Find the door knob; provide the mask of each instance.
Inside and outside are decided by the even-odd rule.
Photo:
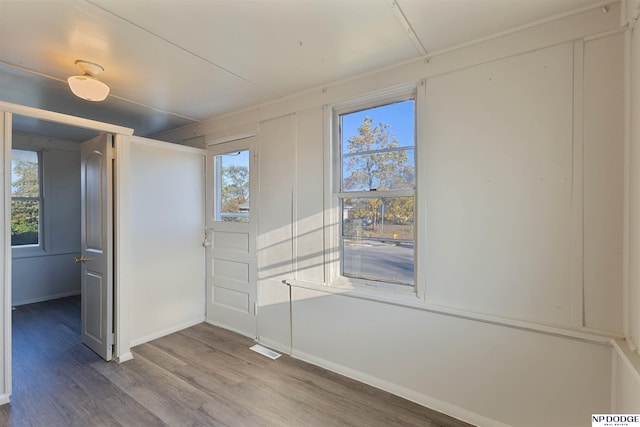
[[[75,257],[74,260],[75,263],[83,263],[87,261],[93,260],[93,258],[86,258],[85,256],[81,256],[80,258]]]

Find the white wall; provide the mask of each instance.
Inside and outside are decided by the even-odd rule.
[[[439,305],[535,322],[569,326],[572,322],[572,276],[573,126],[573,43],[567,43],[551,48],[490,62],[428,79],[426,93],[427,109],[421,119],[426,120],[427,216],[427,300]]]
[[[130,341],[133,346],[204,321],[205,291],[204,219],[204,150],[132,137],[129,149],[129,207],[130,237],[127,281],[119,285],[127,287],[130,331]]]
[[[611,338],[623,339],[627,322],[634,338],[640,331],[635,315],[624,316],[623,306],[627,300],[624,282],[625,147],[624,128],[624,33],[615,31],[620,27],[620,4],[611,4],[607,14],[598,8],[432,58],[387,69],[162,136],[175,141],[197,137],[242,134],[247,128],[259,129],[261,180],[261,206],[273,197],[280,201],[259,217],[259,239],[277,243],[271,247],[262,244],[262,259],[292,266],[269,272],[272,262],[260,263],[258,290],[267,289],[270,300],[260,300],[274,316],[258,316],[260,339],[283,350],[291,345],[292,354],[479,425],[556,426],[583,426],[592,414],[622,408],[635,411],[637,385],[628,353],[612,347]],[[425,103],[417,121],[424,124],[426,156],[418,161],[427,168],[425,180],[417,183],[426,189],[426,208],[418,213],[418,230],[427,245],[419,255],[417,268],[425,270],[426,301],[388,303],[379,298],[331,288],[324,266],[336,254],[325,231],[330,228],[329,177],[330,105],[425,79]],[[637,282],[632,281],[630,312],[639,312]],[[284,296],[289,289],[277,283],[284,278],[292,282],[290,305]],[[629,273],[638,278],[637,265]],[[290,309],[291,327],[285,322]]]
[[[13,148],[42,150],[42,157],[44,208],[43,214],[44,248],[12,248],[12,306],[42,301],[72,295],[80,295],[80,267],[72,261],[80,252],[80,156],[78,143],[49,138],[19,134],[13,134]]]
[[[282,279],[291,277],[293,269],[293,255],[291,241],[293,231],[291,219],[291,213],[293,200],[294,172],[292,168],[284,166],[293,164],[296,119],[293,114],[281,118],[265,121],[260,124],[258,149],[260,167],[257,250],[258,272],[258,293],[257,336],[263,342],[288,352],[291,348],[290,335],[289,289],[281,283]]]
[[[640,346],[640,262],[636,261],[640,255],[640,221],[636,220],[640,217],[640,120],[636,120],[640,112],[640,27],[636,24],[633,30],[630,46],[631,56],[630,60],[631,66],[630,73],[631,85],[630,92],[631,96],[630,103],[630,126],[629,185],[630,211],[629,254],[630,258],[629,291],[628,305],[627,310],[629,315],[628,326],[628,335],[630,343],[637,351]]]
[[[628,172],[627,194],[628,200],[628,231],[627,235],[628,265],[627,286],[623,288],[624,304],[622,312],[626,315],[622,318],[626,340],[617,342],[615,346],[613,373],[615,379],[613,388],[612,407],[615,412],[640,413],[640,264],[639,260],[640,252],[640,122],[637,118],[640,111],[640,28],[636,22],[640,11],[637,7],[640,2],[630,2],[629,21],[635,24],[627,42],[629,50],[628,89],[628,107],[627,118],[629,147],[626,167]]]
[[[427,406],[483,426],[504,424],[515,426],[583,426],[591,413],[608,412],[609,408],[611,351],[607,346],[439,314],[310,290],[294,288],[293,324],[293,355],[395,393]]]

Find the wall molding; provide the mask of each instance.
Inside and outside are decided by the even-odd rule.
[[[612,346],[615,351],[620,358],[631,371],[633,374],[636,381],[640,385],[640,355],[632,350],[629,344],[626,340],[622,339],[612,340]]]
[[[582,329],[571,329],[559,326],[540,324],[522,320],[512,319],[480,313],[467,311],[450,307],[437,305],[417,300],[413,301],[405,298],[394,298],[382,297],[366,290],[348,289],[296,280],[289,280],[290,286],[336,295],[395,305],[463,319],[485,323],[537,333],[582,341],[607,346],[611,346],[611,339],[622,339],[621,335],[608,333],[604,331],[598,331]]]

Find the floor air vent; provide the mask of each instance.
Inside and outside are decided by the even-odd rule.
[[[274,360],[281,356],[282,355],[278,353],[269,349],[258,344],[255,345],[251,347],[250,348],[250,349],[267,357]]]

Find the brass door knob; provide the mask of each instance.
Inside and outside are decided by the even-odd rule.
[[[93,258],[87,258],[83,256],[82,256],[79,258],[75,257],[74,260],[75,263],[83,263],[87,261],[93,260]]]

